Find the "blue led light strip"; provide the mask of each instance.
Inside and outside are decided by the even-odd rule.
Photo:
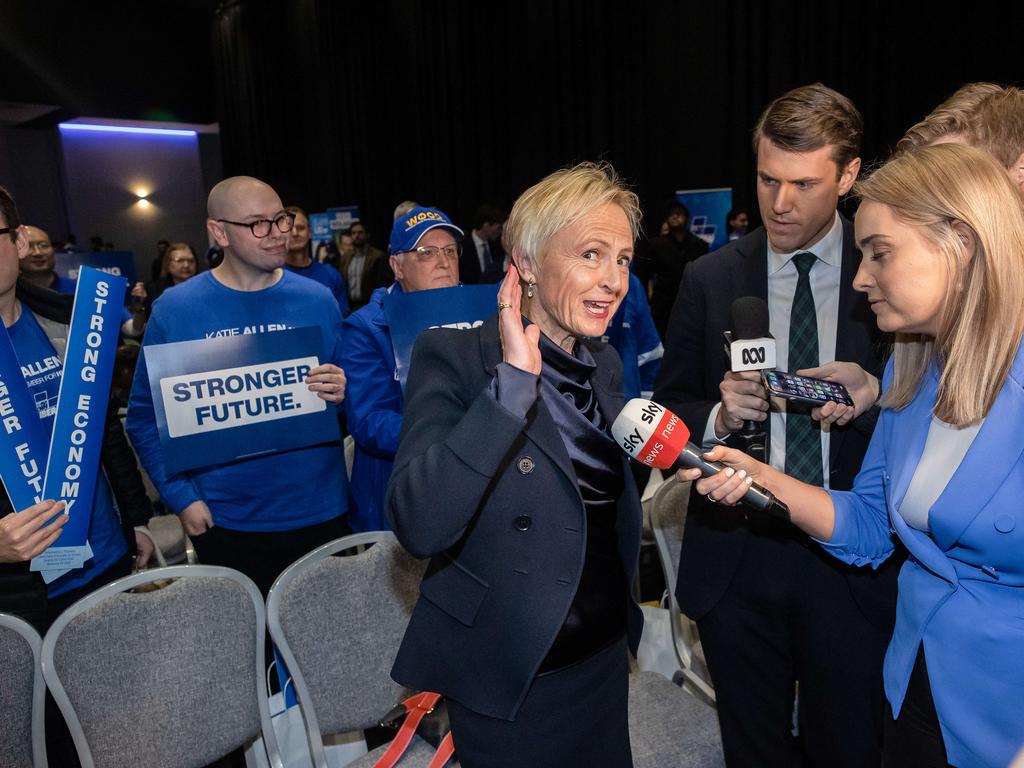
[[[63,130],[76,130],[102,132],[168,136],[196,136],[197,132],[193,130],[146,128],[124,126],[104,125],[81,123],[60,123],[59,128]]]

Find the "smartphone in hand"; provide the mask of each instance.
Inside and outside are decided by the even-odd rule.
[[[814,406],[820,406],[831,400],[844,405],[853,406],[853,401],[845,387],[841,384],[820,379],[801,376],[777,370],[762,371],[762,379],[769,395]]]

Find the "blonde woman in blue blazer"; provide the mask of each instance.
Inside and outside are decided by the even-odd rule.
[[[897,333],[896,349],[883,378],[880,419],[856,483],[850,492],[831,492],[807,486],[733,450],[717,447],[708,455],[729,465],[733,471],[697,482],[697,490],[722,503],[735,503],[752,477],[789,504],[793,521],[835,557],[857,565],[877,567],[892,554],[896,536],[910,553],[900,575],[896,628],[885,659],[884,684],[890,708],[885,734],[885,766],[1007,766],[1024,742],[1024,444],[1020,432],[1024,419],[1024,202],[1004,171],[985,152],[969,147],[945,143],[892,159],[856,188],[862,203],[856,219],[856,238],[863,257],[854,286],[867,294],[881,330]],[[855,411],[830,405],[821,410],[822,424],[851,419]]]

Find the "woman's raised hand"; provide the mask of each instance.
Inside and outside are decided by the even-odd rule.
[[[539,348],[540,329],[535,323],[523,328],[521,317],[522,290],[518,270],[514,264],[510,264],[508,271],[498,291],[499,330],[504,362],[529,373],[539,375],[541,371],[541,354]]]

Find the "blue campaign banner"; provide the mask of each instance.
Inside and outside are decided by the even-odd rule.
[[[413,346],[416,338],[423,330],[436,327],[471,328],[477,326],[497,311],[497,291],[500,284],[488,285],[472,285],[415,291],[408,293],[392,291],[385,297],[384,310],[389,326],[396,362],[395,376],[404,390]]]
[[[310,231],[313,258],[322,263],[327,257],[329,253],[325,250],[333,237],[330,226],[330,214],[326,213],[314,213],[309,215]]]
[[[690,212],[690,228],[692,233],[707,242],[711,252],[728,243],[728,234],[726,228],[726,216],[732,208],[732,188],[718,188],[717,189],[681,190],[676,192],[676,198],[686,206]]]
[[[9,335],[1,322],[3,329],[0,338],[0,426],[0,477],[15,511],[20,511],[42,500],[44,473],[48,451],[48,442],[37,408],[23,374]]]
[[[44,580],[50,582],[72,568],[81,567],[92,555],[87,540],[96,489],[111,381],[118,342],[126,280],[89,267],[82,267],[78,278],[65,358],[45,475],[43,497],[65,502],[69,519],[63,528],[60,546],[54,546],[32,561],[31,569],[43,571]]]
[[[55,270],[58,275],[77,281],[81,267],[90,267],[125,279],[129,286],[133,286],[137,280],[133,253],[128,251],[111,251],[89,252],[62,251],[55,254]]]
[[[169,474],[341,439],[335,407],[308,390],[304,380],[309,370],[319,365],[323,355],[323,339],[319,327],[305,327],[272,332],[143,346],[165,465]]]
[[[356,222],[360,221],[360,208],[355,205],[331,207],[327,210],[330,230],[334,233],[338,233],[350,229]]]

